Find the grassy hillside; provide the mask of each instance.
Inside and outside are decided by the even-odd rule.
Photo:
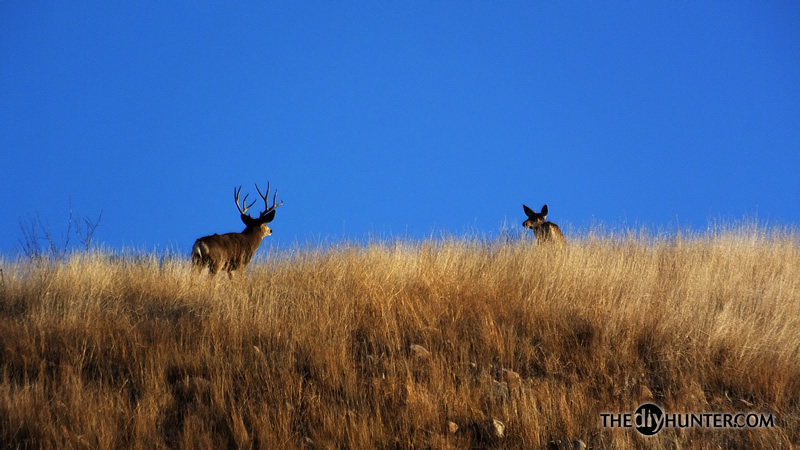
[[[800,240],[796,234],[748,227],[668,240],[641,236],[591,236],[572,241],[566,249],[537,247],[531,239],[505,243],[466,239],[341,246],[326,250],[300,249],[272,256],[249,268],[246,281],[191,279],[188,259],[163,261],[154,256],[118,258],[102,254],[77,255],[62,262],[5,261],[0,276],[0,441],[5,446],[64,448],[166,447],[213,448],[463,448],[472,447],[545,448],[553,440],[582,440],[594,448],[792,447],[800,444]],[[671,412],[772,412],[776,426],[764,429],[665,429],[652,438],[633,430],[603,428],[601,412],[630,412],[648,400]],[[493,425],[503,423],[502,437]]]

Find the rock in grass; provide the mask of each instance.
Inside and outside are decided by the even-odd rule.
[[[521,376],[517,372],[507,369],[503,369],[502,372],[503,378],[507,385],[509,389],[513,390],[518,388],[521,384]]]
[[[447,424],[447,430],[450,434],[454,434],[458,431],[459,427],[458,426],[455,422],[451,421],[448,421]]]
[[[494,438],[501,439],[505,437],[505,424],[501,421],[497,419],[492,419],[490,429],[492,433]]]
[[[500,403],[505,403],[509,401],[510,395],[510,390],[505,382],[500,382],[496,380],[492,380],[489,395],[490,399]]]
[[[431,357],[431,353],[427,349],[420,345],[416,344],[412,344],[409,348],[410,353],[413,358],[419,360],[429,360]]]

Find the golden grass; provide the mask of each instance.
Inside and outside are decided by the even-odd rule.
[[[99,252],[50,263],[27,261],[3,262],[0,283],[0,442],[9,447],[48,448],[225,448],[461,448],[476,447],[543,448],[552,440],[582,440],[594,448],[630,448],[789,447],[800,444],[800,241],[794,232],[744,227],[670,239],[637,235],[574,238],[566,249],[538,247],[531,239],[505,243],[466,239],[343,245],[328,249],[294,249],[250,265],[245,281],[191,279],[189,259],[160,261],[156,256],[114,257]],[[648,400],[671,412],[753,411],[775,414],[775,428],[739,430],[667,429],[649,439],[632,430],[602,428],[601,412],[629,412]],[[506,424],[505,437],[495,437],[490,426],[494,418]],[[448,422],[457,423],[458,431],[451,434]]]

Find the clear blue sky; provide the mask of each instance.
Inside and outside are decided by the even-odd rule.
[[[11,254],[19,247],[20,221],[38,213],[56,235],[65,231],[70,205],[77,216],[103,217],[96,238],[108,247],[148,250],[169,247],[188,250],[196,237],[243,229],[231,197],[234,185],[254,194],[253,183],[271,181],[286,204],[278,209],[271,243],[278,245],[377,235],[423,237],[439,232],[496,234],[505,220],[517,228],[525,218],[521,205],[549,205],[551,220],[576,233],[595,223],[705,228],[710,221],[755,218],[775,225],[800,224],[800,5],[797,1],[587,2],[570,1],[252,2],[85,2],[1,1],[0,14],[0,253]]]

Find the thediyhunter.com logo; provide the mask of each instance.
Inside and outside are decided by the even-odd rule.
[[[717,412],[707,413],[667,413],[658,405],[651,403],[641,404],[633,413],[601,413],[603,428],[620,428],[627,429],[634,428],[641,434],[647,436],[654,436],[664,428],[675,428],[679,429],[692,428],[725,429],[774,428],[774,418],[772,414],[746,412],[726,413]]]

